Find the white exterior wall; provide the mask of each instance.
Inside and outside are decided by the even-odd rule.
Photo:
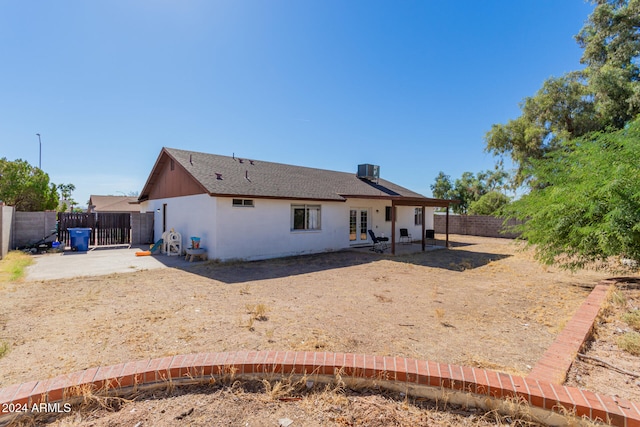
[[[163,204],[167,203],[166,216],[166,231],[173,229],[182,235],[182,247],[186,248],[191,246],[190,236],[201,237],[201,247],[207,248],[208,257],[212,258],[215,251],[215,216],[216,208],[215,199],[206,194],[194,195],[144,201],[143,206],[146,212],[154,212],[154,242],[162,237],[163,213]]]
[[[265,199],[253,199],[254,206],[232,206],[232,197],[213,197],[204,194],[145,201],[140,210],[154,211],[154,242],[162,236],[163,204],[167,204],[166,230],[174,229],[182,234],[184,248],[190,246],[190,236],[201,237],[201,247],[206,248],[209,259],[230,260],[235,259],[254,260],[340,250],[355,244],[371,243],[369,236],[367,242],[350,242],[349,237],[349,211],[354,208],[368,210],[369,226],[377,236],[391,236],[391,221],[385,221],[385,208],[392,203],[386,200],[350,199],[345,202],[330,202]],[[292,230],[292,205],[321,205],[321,230]],[[396,240],[399,241],[399,228],[407,228],[415,241],[421,237],[421,225],[414,225],[414,207],[397,206]],[[426,229],[434,229],[433,208],[425,208]]]
[[[350,199],[346,201],[345,221],[348,221],[349,210],[352,208],[368,208],[370,217],[373,221],[368,225],[374,232],[376,236],[380,236],[391,237],[391,221],[385,221],[386,207],[391,205],[391,201],[383,200],[361,199]],[[413,239],[417,241],[421,239],[422,228],[421,224],[415,225],[415,221],[414,217],[415,207],[411,206],[396,206],[396,242],[399,242],[400,236],[400,228],[407,228]],[[434,229],[434,216],[435,208],[427,207],[425,210],[425,229]]]
[[[400,232],[399,231],[400,228],[407,228],[410,235],[411,235],[412,239],[417,241],[421,240],[422,228],[421,224],[415,225],[415,211],[416,207],[410,206],[396,206],[396,212],[397,216],[396,221],[396,241],[399,241]],[[425,229],[434,229],[434,216],[435,208],[431,207],[425,207]]]
[[[299,201],[268,199],[253,199],[254,207],[232,206],[232,198],[221,198],[216,199],[217,207],[217,238],[216,257],[222,260],[237,259],[252,260],[339,250],[348,246],[348,210],[345,214],[344,202]],[[291,207],[295,204],[321,205],[321,230],[291,230]]]

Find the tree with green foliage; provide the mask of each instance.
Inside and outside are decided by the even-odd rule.
[[[460,178],[456,179],[452,193],[452,198],[460,202],[452,206],[453,212],[459,214],[466,214],[471,203],[479,199],[482,195],[486,193],[486,188],[483,182],[476,177],[472,172],[464,172]]]
[[[535,179],[535,189],[504,208],[508,217],[526,221],[515,228],[530,245],[535,245],[537,258],[545,264],[556,264],[569,269],[582,268],[593,263],[617,256],[640,261],[640,167],[640,117],[623,129],[613,132],[600,132],[563,143],[560,148],[531,163],[531,172]]]
[[[581,62],[587,66],[584,70],[548,79],[534,96],[526,98],[521,104],[521,116],[504,124],[494,124],[485,136],[486,150],[500,157],[510,156],[518,168],[513,180],[516,186],[526,184],[531,177],[530,162],[547,157],[553,151],[566,148],[562,141],[580,137],[594,131],[623,128],[626,123],[640,113],[640,0],[596,0],[594,11],[576,38],[579,44],[584,50]]]
[[[39,168],[31,166],[28,162],[20,159],[13,161],[8,161],[5,157],[0,160],[0,199],[7,205],[14,206],[17,211],[40,211],[57,209],[58,201],[58,197],[57,188],[55,184],[49,182],[49,176]]]
[[[619,129],[640,113],[640,0],[597,0],[595,8],[588,21],[576,37],[577,42],[584,50],[581,62],[586,65],[586,74],[589,81],[589,86],[599,113],[604,119],[603,125]]]
[[[483,195],[477,200],[470,203],[468,209],[468,213],[472,215],[497,215],[501,214],[501,209],[509,203],[510,199],[509,197],[500,191],[492,190]]]
[[[445,174],[441,170],[435,180],[435,183],[430,186],[432,191],[433,197],[441,199],[451,199],[452,195],[452,191],[453,187],[450,176]]]
[[[580,73],[571,73],[563,77],[548,79],[535,96],[526,98],[521,105],[522,115],[504,124],[494,124],[491,129],[485,136],[486,151],[501,157],[508,154],[517,166],[514,184],[517,186],[527,182],[529,161],[542,158],[548,153],[558,148],[564,139],[578,137],[600,128],[600,122],[593,103],[589,97],[589,90]]]
[[[61,199],[61,205],[59,208],[59,212],[65,212],[69,206],[70,212],[73,212],[73,207],[76,203],[74,199],[71,197],[71,193],[75,190],[75,185],[71,184],[59,184],[57,187],[60,193]]]
[[[500,191],[506,189],[505,182],[509,175],[504,170],[496,168],[497,169],[478,172],[477,175],[471,172],[465,172],[452,184],[450,176],[441,171],[435,179],[435,183],[431,185],[433,197],[450,200],[457,200],[459,203],[452,205],[453,212],[457,214],[466,214],[471,204],[478,201],[485,195],[493,192],[502,194]],[[483,207],[483,212],[487,212],[486,207],[491,206],[490,202]],[[504,195],[508,202],[508,196]],[[488,203],[488,199],[483,203]],[[492,214],[492,212],[482,214]]]

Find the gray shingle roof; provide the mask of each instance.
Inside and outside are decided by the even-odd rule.
[[[347,197],[377,197],[392,198],[401,197],[424,198],[422,195],[380,178],[377,183],[361,179],[356,176],[354,164],[354,173],[341,172],[276,163],[169,148],[163,150],[182,166],[213,195],[264,197],[295,199],[306,199],[343,201]]]
[[[122,212],[139,211],[139,207],[137,205],[129,203],[136,203],[138,198],[137,197],[104,195],[90,195],[90,203],[93,207],[93,211],[98,212]]]

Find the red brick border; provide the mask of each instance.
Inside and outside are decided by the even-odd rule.
[[[595,287],[570,321],[537,363],[529,374],[527,378],[558,384],[564,383],[567,373],[581,348],[591,336],[593,325],[600,311],[601,306],[606,300],[613,285],[608,281],[602,281]]]
[[[410,395],[434,397],[446,395],[450,402],[493,409],[499,408],[504,399],[515,398],[530,405],[541,419],[555,423],[567,416],[585,417],[623,427],[640,427],[640,403],[561,385],[575,355],[590,335],[592,327],[602,304],[607,298],[610,282],[601,282],[592,292],[528,377],[521,377],[495,371],[407,358],[345,353],[279,351],[259,351],[191,354],[144,360],[104,367],[92,368],[42,381],[35,381],[14,385],[0,389],[0,424],[24,412],[14,415],[11,411],[42,404],[68,401],[81,396],[83,391],[88,389],[93,393],[126,393],[132,389],[165,386],[169,383],[178,384],[204,383],[225,377],[248,378],[274,378],[295,375],[308,375],[320,381],[332,381],[339,372],[343,380],[366,385],[374,383],[379,386],[402,391]]]
[[[307,375],[320,381],[331,381],[338,372],[345,381],[353,380],[403,391],[408,394],[434,396],[446,392],[452,403],[461,402],[471,406],[499,407],[499,403],[487,403],[492,399],[517,398],[533,407],[547,411],[543,417],[563,416],[569,414],[608,422],[615,426],[640,427],[640,404],[531,378],[525,378],[488,370],[407,358],[344,353],[277,351],[236,352],[191,354],[144,360],[111,366],[90,369],[56,377],[48,380],[23,383],[0,389],[0,418],[0,422],[12,416],[8,410],[55,402],[67,401],[82,395],[82,390],[90,389],[94,393],[125,393],[137,388],[195,383],[204,383],[225,377],[246,378],[274,378],[293,375]]]

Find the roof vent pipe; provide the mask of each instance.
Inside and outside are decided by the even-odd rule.
[[[192,156],[192,154],[190,154],[189,162],[192,166],[193,165]]]
[[[245,170],[245,178],[247,181],[251,181],[248,176],[248,170]]]
[[[221,173],[215,173],[217,181],[218,180],[223,180],[222,175]]]

